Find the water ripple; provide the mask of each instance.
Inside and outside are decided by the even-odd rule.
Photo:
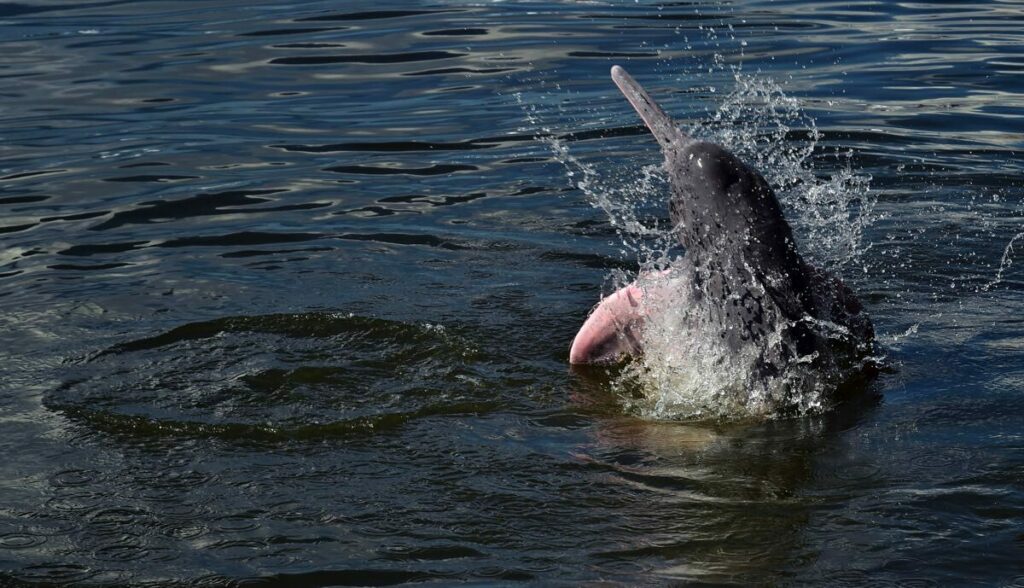
[[[465,141],[444,143],[440,142],[406,141],[386,142],[355,142],[320,145],[305,145],[291,144],[273,145],[272,147],[291,152],[312,153],[332,153],[353,151],[358,152],[412,152],[435,151],[455,151],[485,149],[498,145],[501,140],[475,139]]]
[[[272,199],[260,197],[288,192],[284,189],[264,189],[260,190],[236,190],[213,193],[207,193],[182,199],[151,202],[146,202],[133,209],[114,213],[109,219],[90,228],[98,231],[117,228],[129,224],[145,224],[157,222],[168,222],[185,218],[240,212],[239,208],[224,208],[231,207],[250,206],[270,202]]]
[[[330,14],[298,19],[299,22],[318,21],[348,21],[371,20],[401,18],[413,16],[434,15],[438,14],[464,12],[463,10],[448,9],[450,10],[386,10]]]
[[[1021,400],[1021,203],[1024,16],[1013,2],[908,3],[751,0],[745,3],[572,1],[405,3],[88,0],[79,2],[0,2],[0,217],[0,453],[0,585],[174,586],[455,584],[964,585],[1021,584]],[[771,424],[655,423],[622,415],[632,390],[615,387],[604,369],[566,371],[566,346],[605,284],[637,272],[637,257],[582,188],[605,189],[612,207],[649,196],[651,229],[668,229],[664,186],[636,183],[644,168],[660,162],[657,146],[607,78],[618,59],[687,126],[709,121],[743,80],[775,81],[808,117],[777,127],[756,115],[781,103],[748,94],[737,117],[707,124],[717,134],[750,123],[749,145],[800,149],[814,128],[820,135],[810,161],[817,178],[852,172],[873,178],[855,206],[877,199],[877,221],[863,233],[870,247],[845,276],[895,343],[884,351],[900,369],[879,379],[885,402]],[[552,143],[603,172],[599,181],[564,166]]]
[[[325,168],[324,171],[337,173],[367,175],[397,175],[430,176],[445,175],[462,172],[475,171],[480,170],[477,166],[461,164],[437,164],[426,167],[412,168],[379,167],[375,166],[355,165],[337,166]]]
[[[282,57],[270,59],[269,63],[279,65],[318,65],[344,63],[379,64],[405,63],[440,60],[463,57],[467,54],[447,51],[422,51],[394,54],[339,55],[310,56],[300,57]]]
[[[27,549],[36,547],[46,542],[46,537],[22,532],[10,532],[8,533],[0,532],[0,550],[7,549],[13,550],[18,549]]]
[[[271,29],[246,32],[239,35],[244,37],[251,36],[257,37],[272,36],[299,35],[312,34],[344,30],[348,27],[328,27],[326,28],[291,28]]]
[[[473,364],[476,352],[466,341],[440,327],[406,325],[371,318],[321,314],[229,318],[185,325],[160,335],[114,346],[81,363],[83,374],[71,380],[47,401],[48,406],[69,418],[107,434],[134,437],[198,437],[250,442],[306,441],[372,435],[429,417],[487,413],[499,405],[485,396],[479,396]],[[136,361],[159,357],[177,348],[175,366],[160,360],[127,373],[119,367],[127,354],[140,354]],[[409,382],[404,392],[393,388],[395,374],[418,373],[417,381]],[[237,355],[246,348],[250,354]]]

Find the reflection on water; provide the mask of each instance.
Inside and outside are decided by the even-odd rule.
[[[616,583],[1018,585],[1024,498],[1021,480],[1020,242],[1021,204],[1023,13],[1011,3],[645,2],[402,2],[384,7],[367,2],[112,2],[0,3],[0,392],[0,583],[226,585],[244,580],[303,585],[549,581]],[[629,277],[640,261],[538,136],[554,137],[575,158],[601,171],[602,189],[623,194],[660,155],[607,78],[612,62],[623,62],[684,123],[737,128],[711,120],[744,79],[778,86],[804,113],[778,143],[800,149],[812,124],[819,134],[807,166],[819,180],[845,172],[869,179],[872,220],[859,236],[864,247],[840,272],[866,303],[895,369],[824,415],[767,422],[656,422],[632,418],[604,370],[567,370],[568,342],[614,269]],[[845,231],[795,221],[799,239],[817,246]],[[643,216],[657,227],[667,219],[654,198]],[[750,128],[753,142],[777,130]]]

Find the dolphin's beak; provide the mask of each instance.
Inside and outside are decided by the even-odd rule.
[[[649,95],[622,67],[616,65],[611,68],[611,78],[643,120],[664,150],[675,143],[689,140],[688,136],[680,130],[676,124]]]

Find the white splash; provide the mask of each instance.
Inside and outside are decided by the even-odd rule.
[[[798,239],[803,256],[819,268],[838,273],[860,259],[870,246],[863,239],[865,229],[880,218],[875,212],[877,196],[870,191],[870,176],[858,174],[850,166],[851,151],[835,155],[846,159],[841,168],[827,179],[820,179],[811,159],[821,137],[814,120],[804,112],[798,100],[786,95],[778,85],[769,79],[734,75],[736,88],[728,95],[708,122],[700,124],[693,130],[693,135],[722,145],[759,171],[774,188]]]
[[[626,249],[635,255],[640,267],[637,277],[619,271],[612,274],[615,288],[635,281],[645,290],[644,353],[625,368],[615,383],[630,411],[648,418],[769,418],[785,414],[818,412],[827,406],[830,392],[843,377],[842,369],[831,358],[803,357],[788,363],[784,373],[767,379],[756,372],[760,359],[785,345],[777,331],[757,345],[735,351],[722,340],[721,322],[709,313],[708,304],[695,304],[675,235],[649,215],[653,208],[664,218],[668,200],[668,185],[660,163],[634,170],[599,168],[572,155],[567,145],[547,129],[545,141],[565,170],[569,179],[607,216]],[[862,244],[865,229],[873,222],[876,197],[869,189],[870,178],[853,172],[848,161],[828,179],[821,179],[811,160],[820,137],[813,120],[772,81],[735,74],[735,90],[727,96],[709,120],[686,129],[694,137],[718,143],[760,171],[774,188],[800,243],[800,251],[809,262],[834,274],[857,262],[867,248]],[[842,326],[823,323],[812,325],[818,332],[842,338]],[[775,321],[781,321],[781,314],[768,307]]]
[[[1024,232],[1019,232],[1011,238],[1003,251],[995,277],[992,280],[981,287],[981,291],[988,291],[999,284],[1002,281],[1004,273],[1013,263],[1012,255],[1014,250],[1013,247],[1016,241],[1024,236]]]
[[[795,357],[781,374],[768,378],[759,370],[764,358],[786,353],[795,355],[795,350],[783,339],[780,327],[758,342],[734,349],[722,338],[721,302],[700,301],[686,274],[686,263],[677,258],[675,267],[667,272],[643,274],[637,281],[645,291],[647,315],[642,335],[643,355],[632,360],[623,371],[617,383],[621,389],[640,390],[639,394],[626,395],[628,408],[641,416],[658,419],[691,418],[769,418],[785,414],[818,412],[827,405],[829,387],[841,376],[839,366],[829,357],[821,358],[815,353]],[[840,338],[849,334],[844,327],[806,317],[803,321],[814,321],[817,332],[833,333]],[[766,323],[788,326],[777,308],[765,305]],[[766,301],[771,299],[760,292]]]

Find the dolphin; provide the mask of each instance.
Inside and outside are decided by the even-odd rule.
[[[610,76],[659,143],[665,158],[664,168],[671,188],[669,211],[675,234],[686,252],[669,274],[687,285],[686,303],[700,306],[706,323],[710,323],[728,350],[754,349],[759,355],[755,368],[761,377],[779,376],[793,362],[811,363],[832,362],[836,357],[863,358],[868,354],[874,335],[872,324],[853,292],[836,278],[806,262],[799,253],[790,225],[786,222],[776,195],[762,175],[720,145],[695,139],[682,130],[622,67],[613,65]],[[570,364],[609,364],[643,352],[643,325],[655,308],[649,300],[674,294],[669,279],[653,279],[648,275],[602,299],[595,307],[571,344]]]

